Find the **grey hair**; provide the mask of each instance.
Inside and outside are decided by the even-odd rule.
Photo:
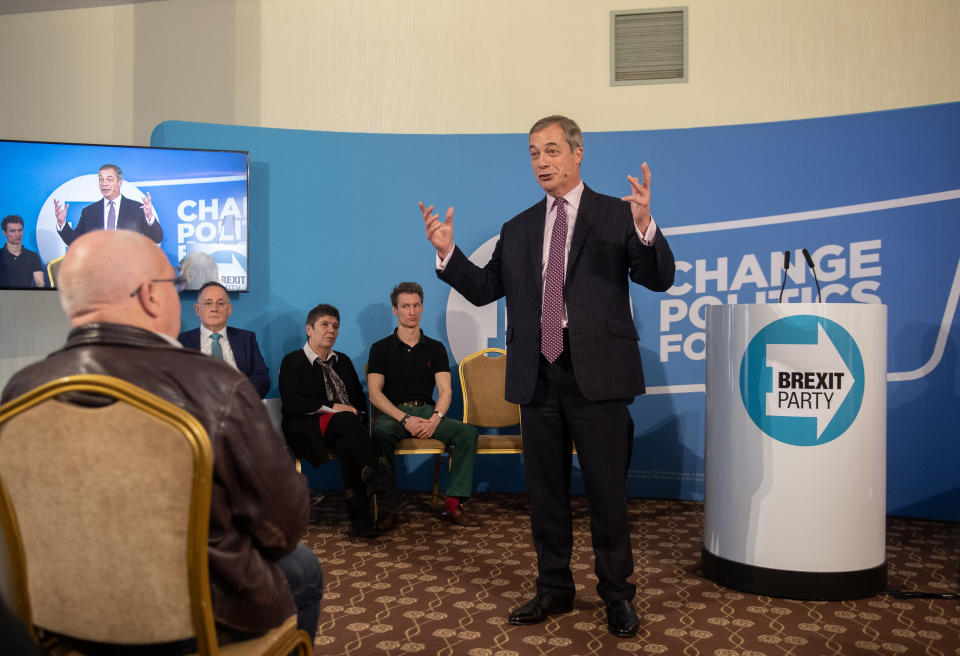
[[[106,169],[113,169],[117,178],[123,180],[123,175],[122,171],[118,165],[107,163],[100,166],[98,173]]]
[[[559,124],[564,132],[564,138],[569,145],[572,151],[578,148],[583,148],[583,134],[576,122],[571,119],[561,115],[553,115],[539,119],[534,123],[529,132],[530,135],[545,129],[555,124]]]
[[[194,251],[184,257],[181,263],[181,274],[186,280],[186,285],[185,289],[192,290],[199,289],[206,283],[211,281],[215,282],[219,282],[219,271],[218,266],[212,255],[199,251]]]

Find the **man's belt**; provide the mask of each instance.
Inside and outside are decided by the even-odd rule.
[[[421,406],[430,405],[430,403],[425,401],[417,400],[410,400],[404,401],[398,403],[397,405],[417,406]]]

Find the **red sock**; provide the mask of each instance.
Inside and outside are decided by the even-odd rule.
[[[453,513],[454,511],[461,503],[460,499],[456,497],[452,497],[448,496],[445,503],[447,511]]]

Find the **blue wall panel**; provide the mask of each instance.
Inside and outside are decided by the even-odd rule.
[[[800,249],[808,248],[817,262],[824,292],[830,302],[883,302],[889,306],[888,401],[888,509],[893,514],[960,520],[960,463],[956,298],[960,291],[960,103],[885,112],[766,124],[674,130],[587,133],[582,175],[595,190],[617,196],[627,193],[626,173],[638,174],[643,160],[652,166],[652,213],[669,238],[680,268],[672,292],[658,295],[634,286],[632,298],[650,394],[633,402],[636,447],[628,474],[632,495],[703,499],[704,409],[703,311],[708,303],[777,301],[784,249],[794,254],[784,300],[815,300],[814,280],[801,265]],[[395,282],[415,279],[425,287],[424,331],[446,342],[455,360],[484,345],[503,345],[503,301],[481,311],[469,307],[433,274],[433,251],[425,239],[417,202],[456,207],[455,239],[466,253],[488,253],[503,221],[539,200],[541,192],[530,170],[526,135],[383,135],[298,131],[165,121],[154,130],[153,145],[250,150],[251,171],[249,222],[251,294],[234,296],[233,324],[256,330],[274,379],[283,354],[303,345],[304,313],[317,302],[338,305],[343,317],[339,345],[362,371],[370,344],[394,329],[388,294]],[[522,460],[497,456],[478,459],[476,482],[480,490],[522,490]],[[433,467],[427,459],[408,458],[402,485],[426,487]],[[331,464],[311,474],[314,485],[339,485],[339,475]],[[183,327],[196,325],[191,299],[184,301]],[[582,491],[582,480],[575,474],[573,490]]]

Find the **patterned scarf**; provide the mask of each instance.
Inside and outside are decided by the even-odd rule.
[[[349,404],[349,399],[343,381],[333,368],[333,364],[338,357],[334,354],[326,361],[322,360],[320,357],[316,358],[313,363],[316,368],[318,365],[322,372],[326,398],[335,403]]]

